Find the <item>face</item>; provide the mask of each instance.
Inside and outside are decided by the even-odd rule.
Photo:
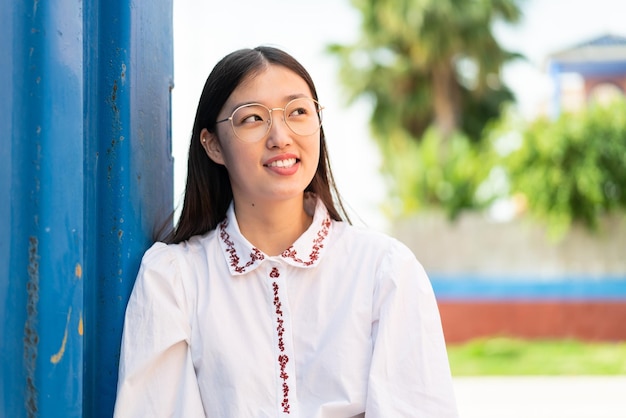
[[[311,181],[316,171],[320,154],[320,130],[306,136],[296,135],[284,122],[282,109],[272,110],[272,124],[266,135],[258,141],[252,143],[244,142],[235,136],[230,122],[219,123],[214,134],[209,133],[205,128],[201,134],[202,144],[209,157],[215,162],[225,166],[228,172],[236,204],[255,204],[292,199],[301,199],[305,189]],[[284,67],[270,64],[266,69],[245,79],[232,93],[218,115],[217,120],[222,120],[230,117],[234,110],[243,104],[252,103],[259,103],[271,109],[284,108],[286,104],[296,97],[313,97],[305,81],[295,73]]]

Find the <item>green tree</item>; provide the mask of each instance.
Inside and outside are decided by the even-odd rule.
[[[474,193],[489,172],[479,144],[484,126],[490,121],[498,118],[505,102],[514,100],[510,90],[501,83],[500,73],[503,63],[520,56],[500,47],[492,32],[492,26],[496,21],[517,22],[522,16],[517,0],[351,0],[362,16],[362,29],[360,37],[353,45],[330,45],[329,50],[340,61],[340,75],[351,100],[364,96],[371,100],[373,107],[370,124],[373,135],[382,153],[383,171],[391,180],[391,188],[398,199],[393,209],[402,213],[411,212],[422,206],[443,206],[452,218],[464,209],[477,207]]]
[[[360,39],[354,45],[331,45],[329,49],[340,59],[342,79],[353,99],[364,94],[374,99],[372,126],[374,135],[384,147],[390,130],[404,129],[417,141],[432,123],[436,126],[445,141],[459,129],[471,138],[479,139],[482,127],[488,120],[499,115],[501,103],[512,99],[512,94],[500,81],[500,70],[504,62],[519,56],[501,48],[492,33],[492,25],[497,19],[507,22],[517,22],[522,15],[517,0],[351,0],[362,16],[362,31]]]

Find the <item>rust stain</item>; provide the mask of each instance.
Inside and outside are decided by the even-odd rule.
[[[70,306],[67,314],[66,325],[60,349],[57,353],[51,356],[50,360],[52,364],[58,364],[62,359],[66,349],[68,334],[69,325],[72,309]]]
[[[114,83],[112,88],[111,101],[114,102],[116,101],[118,87],[117,84],[117,80],[114,80]]]
[[[78,329],[78,334],[81,336],[83,336],[84,332],[84,327],[82,311],[79,318]]]
[[[113,82],[112,91],[109,99],[107,100],[110,105],[112,113],[112,129],[114,133],[114,136],[116,136],[115,132],[121,131],[122,127],[121,128],[120,112],[117,105],[118,85],[118,81],[116,78]],[[114,137],[111,141],[111,146],[105,151],[110,160],[110,163],[107,168],[107,182],[111,188],[114,174],[113,169],[116,158],[116,140]]]
[[[75,267],[75,276],[79,279],[83,278],[82,277],[82,265],[81,267],[80,263],[77,263]]]
[[[26,287],[27,292],[26,317],[23,342],[24,348],[24,362],[26,375],[25,390],[25,395],[24,399],[26,412],[28,417],[35,417],[38,412],[38,404],[37,400],[38,396],[35,379],[35,374],[37,361],[39,337],[37,331],[39,292],[39,266],[38,241],[37,237],[31,236],[29,239],[29,245],[28,250],[29,262],[27,270],[29,278]]]

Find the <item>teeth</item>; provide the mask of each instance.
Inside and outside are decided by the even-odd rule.
[[[293,166],[296,162],[296,158],[289,158],[291,159],[282,160],[278,160],[271,163],[266,166],[270,167],[278,167],[285,168]]]

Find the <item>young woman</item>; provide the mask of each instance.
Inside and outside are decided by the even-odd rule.
[[[387,417],[456,417],[456,409],[449,367],[439,315],[432,289],[424,270],[406,246],[382,234],[355,227],[342,220],[343,210],[332,179],[321,122],[323,113],[310,75],[293,57],[276,48],[261,47],[236,51],[223,58],[209,75],[199,103],[190,145],[187,184],[181,217],[167,243],[157,242],[146,252],[126,312],[115,417]]]

